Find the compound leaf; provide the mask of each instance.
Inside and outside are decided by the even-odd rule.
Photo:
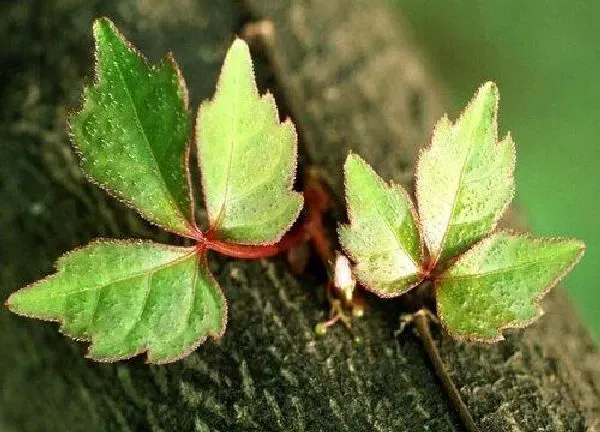
[[[513,176],[515,156],[514,146],[510,135],[497,144],[497,118],[498,92],[495,84],[488,82],[482,86],[457,122],[453,125],[445,117],[436,125],[430,147],[422,151],[417,166],[416,176],[417,184],[416,193],[424,238],[433,263],[443,262],[460,254],[492,231],[514,193],[514,180]]]
[[[103,18],[94,21],[93,30],[96,46],[96,66],[97,82],[92,86],[84,88],[83,108],[70,119],[70,128],[74,143],[81,155],[82,167],[92,179],[137,210],[150,221],[176,233],[188,235],[193,231],[193,218],[187,169],[188,143],[191,127],[186,88],[174,59],[169,54],[158,66],[152,66],[133,48],[108,19]]]
[[[98,241],[62,256],[57,263],[57,273],[12,294],[6,303],[12,311],[22,315],[62,322],[61,331],[73,338],[92,341],[88,356],[96,360],[111,361],[131,357],[147,351],[149,362],[162,363],[177,360],[196,348],[208,336],[219,337],[224,331],[226,319],[226,305],[220,289],[209,270],[204,256],[198,257],[195,248],[176,247],[148,242]]]
[[[463,255],[436,280],[437,305],[438,315],[449,332],[459,338],[492,342],[502,338],[501,330],[505,328],[526,326],[542,314],[539,304],[541,297],[565,275],[577,262],[583,254],[585,246],[581,241],[570,239],[538,239],[524,235],[517,235],[506,232],[499,232],[481,241]]]
[[[393,185],[389,186],[384,183],[366,162],[356,155],[350,153],[344,165],[347,207],[350,225],[339,226],[340,241],[346,252],[356,264],[355,273],[363,285],[381,296],[388,297],[400,295],[416,285],[422,280],[420,264],[422,260],[422,246],[413,205],[407,193],[399,186]]]
[[[294,126],[290,120],[280,123],[273,96],[269,93],[261,97],[258,93],[248,46],[240,39],[234,42],[226,56],[214,99],[201,105],[197,118],[198,155],[209,222],[209,233],[217,238],[240,244],[267,244],[277,242],[296,219],[303,204],[302,196],[291,189],[295,175],[297,152],[297,139]]]

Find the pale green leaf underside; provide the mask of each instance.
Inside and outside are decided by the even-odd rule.
[[[288,120],[281,124],[273,98],[269,93],[260,97],[256,85],[248,46],[242,40],[236,40],[227,54],[214,98],[200,107],[197,120],[198,157],[201,169],[205,200],[211,231],[218,237],[235,243],[254,244],[272,243],[277,242],[296,219],[303,204],[302,196],[291,190],[295,175],[297,138],[293,124]]]
[[[492,231],[514,193],[514,180],[513,176],[515,155],[514,145],[509,135],[497,144],[497,116],[498,94],[495,84],[488,82],[481,87],[460,118],[453,126],[445,117],[436,125],[430,146],[421,153],[417,166],[417,185],[416,192],[424,239],[434,262],[441,262],[458,255]]]
[[[421,280],[420,265],[422,258],[422,250],[418,228],[415,221],[412,203],[405,191],[399,186],[387,186],[359,156],[352,154],[347,157],[344,167],[347,208],[350,221],[350,225],[339,226],[340,243],[356,264],[355,273],[363,285],[382,296],[396,296],[405,292]]]
[[[190,233],[191,207],[186,168],[187,147],[191,128],[185,88],[174,60],[169,56],[157,66],[151,66],[129,44],[108,19],[95,20],[93,29],[96,43],[96,65],[97,81],[93,86],[84,88],[84,100],[82,110],[70,118],[70,127],[74,142],[81,155],[83,169],[97,182],[135,208],[148,220],[172,231],[185,235]]]
[[[523,327],[542,314],[538,300],[571,269],[583,254],[584,245],[581,241],[569,239],[537,239],[529,236],[500,232],[483,240],[467,252],[442,275],[436,284],[438,316],[450,333],[462,338],[476,340],[493,341],[501,338],[500,329],[511,327]]]
[[[67,254],[58,260],[56,274],[14,293],[8,300],[9,308],[17,314],[62,322],[61,331],[73,338],[92,341],[88,355],[95,360],[113,360],[131,357],[147,350],[149,361],[159,363],[173,361],[184,356],[196,347],[208,336],[218,337],[224,332],[226,307],[220,288],[210,273],[204,258],[199,261],[194,248],[175,247],[147,242],[96,242]]]

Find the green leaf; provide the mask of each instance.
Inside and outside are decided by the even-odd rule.
[[[226,56],[214,99],[201,105],[197,119],[198,158],[201,167],[203,187],[209,222],[209,232],[217,238],[240,244],[265,244],[277,242],[296,219],[302,207],[303,201],[302,196],[291,189],[295,177],[297,139],[294,126],[290,120],[280,123],[276,106],[272,94],[259,97],[248,46],[240,39],[234,42]]]
[[[529,236],[500,232],[483,240],[463,255],[437,279],[436,286],[438,315],[448,331],[456,337],[473,340],[492,341],[503,339],[500,330],[511,327],[524,327],[543,314],[538,302],[578,261],[583,254],[585,246],[581,241],[569,239],[537,239]]]
[[[186,88],[176,63],[170,54],[157,66],[151,66],[125,39],[108,19],[95,20],[93,28],[96,45],[96,65],[97,81],[93,86],[84,88],[84,100],[82,110],[70,118],[70,128],[74,143],[81,155],[82,166],[92,179],[141,213],[148,220],[176,233],[188,235],[193,231],[193,218],[187,171],[188,143],[191,128]]]
[[[87,356],[97,360],[110,361],[132,357],[147,350],[149,362],[160,363],[175,361],[196,348],[207,336],[220,337],[225,330],[226,306],[221,290],[209,271],[204,256],[198,258],[195,248],[176,247],[147,242],[116,241],[112,242],[96,242],[67,254],[58,260],[56,274],[12,294],[7,303],[12,311],[22,315],[62,322],[61,331],[73,338],[93,341]]]
[[[481,87],[460,118],[453,126],[445,117],[435,126],[431,146],[421,153],[416,170],[417,185],[416,192],[424,239],[431,256],[432,263],[443,262],[462,253],[493,230],[498,220],[511,200],[514,193],[514,180],[513,176],[515,157],[514,145],[510,135],[497,144],[497,118],[498,92],[495,84],[488,82]]]
[[[408,195],[400,186],[394,185],[388,186],[377,175],[358,155],[350,154],[347,158],[344,166],[347,204],[350,225],[340,226],[339,230],[340,242],[347,253],[356,264],[355,273],[362,284],[379,295],[385,297],[397,296],[409,290],[422,280],[420,264],[422,260],[423,251],[413,205]]]

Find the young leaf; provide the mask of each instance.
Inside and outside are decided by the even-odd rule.
[[[437,305],[438,315],[449,332],[460,338],[493,342],[502,338],[500,331],[505,328],[514,327],[524,327],[541,315],[539,300],[553,286],[574,266],[583,254],[585,246],[581,241],[569,239],[536,239],[529,236],[500,232],[483,240],[463,255],[436,280]]]
[[[296,219],[302,207],[303,201],[302,196],[291,189],[295,176],[297,138],[293,123],[288,120],[280,124],[275,101],[270,93],[259,97],[248,47],[242,40],[236,40],[227,54],[213,100],[201,105],[197,119],[198,158],[201,167],[203,188],[209,221],[209,233],[217,238],[240,244],[267,244],[277,242]]]
[[[410,198],[400,186],[388,186],[383,182],[366,162],[356,155],[350,154],[347,158],[344,166],[347,206],[350,224],[339,228],[340,243],[356,264],[355,272],[362,284],[379,295],[387,297],[400,295],[416,285],[422,280],[420,265],[423,253],[414,209]]]
[[[111,242],[96,242],[67,254],[58,259],[56,274],[12,294],[6,303],[12,311],[22,315],[62,322],[61,330],[72,338],[92,341],[88,356],[96,360],[109,361],[132,357],[147,350],[149,363],[162,363],[177,360],[196,348],[207,336],[220,337],[224,331],[226,319],[226,306],[221,290],[209,271],[204,256],[199,263],[195,248],[176,247],[148,242],[115,241]]]
[[[460,118],[453,126],[445,117],[436,125],[430,147],[422,152],[418,161],[416,174],[417,184],[416,193],[425,242],[431,255],[432,263],[442,262],[458,255],[492,231],[514,194],[514,181],[513,176],[515,156],[514,146],[510,135],[497,144],[497,117],[498,91],[494,83],[488,82],[481,87]]]
[[[74,143],[81,154],[82,166],[92,179],[136,209],[148,220],[176,233],[187,235],[194,231],[187,171],[188,138],[191,130],[186,89],[177,65],[170,55],[157,66],[151,66],[125,39],[108,19],[103,18],[94,21],[93,30],[96,46],[96,63],[97,83],[84,89],[84,100],[82,110],[70,118],[70,128]]]

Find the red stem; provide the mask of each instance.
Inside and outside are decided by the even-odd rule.
[[[227,256],[242,259],[257,259],[271,257],[279,254],[288,250],[294,246],[306,240],[307,234],[304,225],[300,225],[287,233],[279,242],[269,245],[245,245],[229,243],[218,239],[203,237],[198,244],[198,248],[213,250]]]
[[[305,230],[308,236],[312,241],[318,255],[325,265],[329,264],[334,260],[334,256],[329,239],[323,224],[323,215],[333,207],[332,199],[324,188],[316,175],[308,173],[309,178],[304,190],[304,194],[307,211],[307,215],[305,225]]]
[[[322,222],[323,214],[332,208],[332,201],[316,176],[310,176],[304,191],[306,214],[304,222],[297,225],[278,242],[270,245],[246,245],[230,243],[216,238],[214,230],[209,228],[206,234],[197,229],[191,232],[191,237],[197,241],[197,251],[200,253],[210,249],[227,256],[242,259],[257,259],[271,257],[287,251],[302,242],[312,240],[318,255],[327,264],[333,260],[333,254],[331,250],[331,246]]]

